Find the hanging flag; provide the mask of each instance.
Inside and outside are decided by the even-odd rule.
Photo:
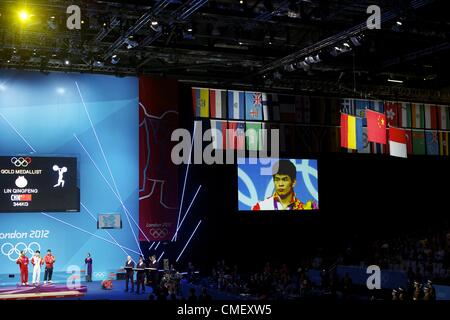
[[[399,117],[400,119],[399,113],[401,109],[401,104],[396,102],[385,102],[384,106],[385,108],[385,113],[386,117],[387,125],[391,127],[398,127],[399,125]]]
[[[370,144],[371,152],[371,153],[376,154],[386,154],[387,152],[386,144],[383,144],[371,142]]]
[[[361,149],[360,147],[357,151],[358,153],[367,154],[371,152],[370,143],[368,140],[368,138],[367,127],[363,127],[362,130],[362,142]]]
[[[245,119],[248,120],[262,120],[263,118],[262,111],[263,113],[262,102],[262,93],[256,92],[245,92],[245,102],[246,110]]]
[[[412,131],[409,129],[404,129],[405,133],[405,135],[407,143],[407,154],[413,154],[413,148],[412,135]]]
[[[406,158],[407,158],[407,142],[405,132],[405,130],[396,128],[389,128],[389,151],[391,156]]]
[[[282,150],[281,149],[281,145],[282,141],[281,136],[281,127],[279,124],[269,123],[268,125],[268,129],[270,133],[269,138],[271,139],[267,143],[269,151],[272,152],[272,143],[276,144],[278,147],[278,151]],[[274,132],[276,130],[278,130],[278,139],[276,139]]]
[[[313,99],[308,96],[295,96],[295,121],[299,123],[307,124],[311,123],[312,113],[311,109],[313,108],[312,104],[312,100]]]
[[[437,114],[437,106],[428,104],[427,103],[424,107],[425,123],[425,128],[430,129],[437,129],[438,125]]]
[[[447,106],[439,106],[438,109],[438,115],[439,129],[445,130],[449,130],[450,128],[450,116],[449,107]]]
[[[324,122],[328,125],[337,126],[339,125],[340,109],[340,102],[338,98],[327,98],[326,101],[326,108],[325,112],[326,116],[326,122]]]
[[[228,115],[229,119],[244,119],[245,99],[245,95],[243,91],[228,91]]]
[[[210,89],[209,93],[210,101],[210,114],[211,118],[219,118],[224,119],[226,118],[227,100],[227,91],[225,90],[214,89]]]
[[[439,142],[440,150],[439,154],[442,155],[448,156],[449,154],[449,132],[445,132],[441,131],[440,133],[439,131]]]
[[[416,155],[425,155],[426,153],[425,140],[425,135],[424,131],[418,130],[412,130],[413,153]]]
[[[228,124],[227,136],[226,147],[227,149],[240,150],[244,150],[245,148],[245,123],[243,122],[230,121]]]
[[[295,112],[296,114],[296,96],[292,95],[279,95],[278,98],[280,117],[280,121],[285,122],[293,122],[296,117]]]
[[[269,126],[268,124],[263,122],[261,128],[259,136],[259,150],[261,151],[268,151],[270,139],[270,133]],[[268,154],[267,152],[265,153]]]
[[[342,99],[341,104],[341,110],[340,108],[341,113],[344,113],[350,115],[354,115],[356,114],[355,101],[354,99]]]
[[[426,147],[426,153],[429,155],[439,155],[439,143],[437,131],[426,131],[425,133]]]
[[[211,120],[211,127],[213,143],[213,148],[217,150],[222,150],[226,149],[226,135],[227,123],[226,121],[216,120]]]
[[[378,100],[372,100],[370,104],[370,109],[381,113],[384,113],[385,110],[384,101]]]
[[[209,117],[209,89],[205,88],[192,88],[192,96],[194,115],[197,117]]]
[[[367,126],[366,113],[366,109],[369,109],[370,107],[370,101],[368,100],[355,100],[355,115],[358,117],[362,118],[362,122],[363,126]]]
[[[266,93],[262,93],[262,97],[263,113],[263,119],[265,120],[269,120],[269,116],[268,99],[268,94]]]
[[[425,126],[424,104],[413,103],[411,104],[412,122],[412,127],[417,128],[424,128]]]
[[[366,111],[367,120],[368,136],[369,141],[382,144],[386,144],[386,119],[384,114],[368,109]]]
[[[404,128],[411,128],[412,126],[411,104],[412,103],[406,102],[402,102],[400,105],[401,111],[400,109],[399,116],[399,125]]]
[[[247,122],[246,125],[246,148],[247,150],[256,151],[261,150],[262,139],[261,138],[261,123]]]
[[[280,121],[280,108],[278,98],[278,94],[274,93],[270,93],[272,94],[267,94],[267,109],[268,107],[267,120],[265,117],[265,120],[276,121]],[[265,116],[266,118],[266,113]]]
[[[349,149],[360,149],[363,147],[362,140],[362,119],[347,114],[341,113],[341,147]]]

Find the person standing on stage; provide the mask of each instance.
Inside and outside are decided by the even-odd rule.
[[[85,259],[85,263],[87,270],[86,281],[88,282],[92,282],[92,265],[93,259],[92,261],[91,255],[92,254],[88,253],[86,258]]]
[[[40,280],[41,268],[44,262],[44,259],[41,257],[40,252],[41,251],[37,250],[31,260],[32,266],[33,264],[33,269],[32,284],[37,285],[35,286],[39,285]]]
[[[134,265],[134,261],[131,258],[131,256],[128,256],[125,264],[126,276],[126,287],[125,292],[128,292],[129,284],[130,279],[131,281],[131,292],[135,291],[134,290],[134,273],[133,269],[135,264]]]
[[[47,282],[47,280],[50,284],[52,281],[53,267],[56,260],[55,256],[53,256],[50,249],[48,249],[47,252],[47,254],[44,259],[46,265],[45,269],[44,278],[44,284],[48,283]]]
[[[144,283],[145,273],[145,264],[142,254],[139,258],[139,262],[137,264],[136,269],[138,269],[137,272],[137,288],[136,293],[139,294],[140,292],[140,287],[142,287],[142,292],[145,293],[145,287]]]
[[[152,288],[155,289],[156,284],[157,286],[158,276],[158,272],[159,264],[157,260],[155,255],[153,255],[149,257],[149,261],[148,268],[150,268],[153,270],[149,270],[148,278],[148,282],[151,282]]]
[[[24,251],[22,251],[21,250],[20,255],[16,262],[19,265],[20,269],[20,277],[22,285],[28,285],[28,266],[29,260],[26,256]]]

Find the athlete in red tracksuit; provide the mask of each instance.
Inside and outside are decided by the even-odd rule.
[[[24,252],[25,251],[21,251],[20,255],[16,262],[18,265],[19,263],[20,271],[20,276],[22,285],[28,285],[28,266],[29,260],[26,256]]]

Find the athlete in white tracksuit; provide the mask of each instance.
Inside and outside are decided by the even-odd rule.
[[[44,261],[44,259],[40,256],[40,252],[41,251],[37,250],[31,260],[31,262],[33,266],[33,271],[32,282],[33,284],[38,285],[40,281],[41,266],[43,265]]]

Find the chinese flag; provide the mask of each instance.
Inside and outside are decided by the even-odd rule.
[[[367,121],[368,135],[368,141],[382,144],[386,144],[386,118],[384,114],[367,109],[366,112]]]

